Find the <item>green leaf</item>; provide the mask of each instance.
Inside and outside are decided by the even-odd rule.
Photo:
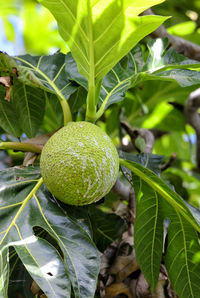
[[[149,70],[151,70],[151,72],[158,70],[162,70],[166,68],[172,68],[170,69],[176,68],[180,69],[181,68],[199,68],[200,66],[200,62],[195,60],[190,59],[182,55],[177,52],[171,46],[166,52],[166,49],[168,45],[168,39],[166,38],[160,39],[162,38],[159,38],[155,40],[150,40],[148,43],[149,55],[146,64],[145,63],[144,69]]]
[[[174,70],[169,70],[163,71],[150,75],[146,75],[146,79],[144,76],[145,79],[150,80],[158,80],[172,81],[176,80],[182,87],[193,86],[191,85],[199,84],[200,80],[200,72],[186,69],[172,69]]]
[[[72,114],[73,114],[77,113],[80,109],[86,102],[87,97],[87,93],[85,89],[83,87],[79,86],[76,91],[76,92],[71,95],[68,101]]]
[[[108,74],[104,77],[101,91],[99,101],[99,105],[102,105],[102,108],[107,109],[111,104],[119,102],[123,100],[125,95],[125,93],[128,89],[131,82],[131,76],[129,71],[124,70],[120,64],[119,62]]]
[[[106,109],[112,104],[123,100],[125,95],[125,93],[128,89],[131,82],[132,74],[132,73],[133,72],[124,70],[120,63],[119,63],[115,65],[115,66],[104,78],[103,80],[101,89],[98,104],[100,108],[101,106],[100,112],[99,110],[97,114],[99,118],[100,117],[104,111]],[[68,53],[66,59],[67,63],[69,67],[67,70],[67,75],[69,76],[70,80],[73,80],[82,86],[86,90],[88,90],[88,85],[87,81],[78,71],[76,63],[71,54],[72,53]]]
[[[138,154],[128,153],[121,151],[119,151],[119,157],[126,160],[132,161],[136,163],[138,163],[154,172],[158,175],[160,174],[160,166],[162,163],[164,159],[164,156],[161,155],[157,155],[145,152]]]
[[[135,232],[135,248],[138,261],[146,279],[150,284],[153,291],[157,282],[162,254],[163,240],[163,222],[165,218],[170,220],[168,231],[168,242],[166,250],[165,264],[173,287],[179,296],[184,298],[191,297],[197,297],[200,289],[200,279],[199,275],[200,265],[200,260],[199,255],[200,247],[196,230],[200,231],[199,224],[195,221],[186,205],[176,193],[151,171],[133,162],[121,160],[121,164],[131,170],[133,174],[133,184],[136,196],[136,209]]]
[[[18,65],[17,70],[18,68],[18,80],[22,81],[25,84],[29,85],[33,87],[38,87],[46,91],[54,93],[61,98],[68,98],[76,90],[76,86],[73,86],[68,79],[66,75],[66,69],[68,66],[65,61],[66,55],[59,53],[55,53],[54,55],[46,56],[36,56],[26,55],[22,56],[14,57],[15,60]]]
[[[102,211],[94,206],[90,206],[89,208],[89,212],[91,220],[93,232],[94,241],[98,248],[101,252],[104,252],[107,247],[113,242],[121,237],[123,232],[125,231],[126,227],[124,220],[118,216],[114,214],[112,214],[106,213]]]
[[[15,105],[13,105],[13,103],[8,101],[4,99],[5,95],[5,88],[2,86],[0,86],[0,126],[8,133],[16,137],[20,137],[20,136],[22,132],[19,119],[20,118],[16,117],[17,113]]]
[[[97,81],[104,77],[120,59],[128,53],[132,47],[138,43],[142,38],[152,32],[164,22],[167,18],[156,16],[146,16],[138,17],[139,14],[151,6],[161,3],[164,0],[152,0],[136,1],[128,0],[126,2],[113,0],[107,1],[103,0],[99,1],[85,1],[77,0],[72,2],[68,0],[49,1],[45,0],[39,0],[39,2],[50,10],[57,21],[60,34],[70,47],[73,56],[77,63],[79,72],[88,79],[92,74]]]
[[[180,196],[175,192],[161,179],[153,172],[137,163],[133,162],[127,161],[120,159],[120,163],[124,166],[131,170],[132,172],[150,186],[158,195],[162,197],[162,199],[167,201],[172,208],[177,211],[180,215],[184,217],[186,221],[188,221],[196,230],[200,232],[200,227],[192,215],[184,202]]]
[[[163,246],[163,221],[164,219],[160,211],[160,205],[162,199],[159,194],[146,183],[139,177],[133,174],[133,184],[136,197],[136,217],[134,225],[134,239],[136,255],[142,271],[151,287],[152,293],[155,288],[157,283],[160,270]]]
[[[13,84],[12,91],[11,101],[14,106],[15,104],[18,119],[19,119],[21,130],[30,138],[35,136],[42,122],[44,114],[45,106],[45,99],[44,101],[45,96],[44,91],[38,88],[33,88],[17,81]]]
[[[97,118],[99,118],[110,105],[122,101],[125,97],[126,93],[129,88],[134,87],[141,82],[149,80],[160,80],[174,82],[174,81],[185,87],[194,85],[200,83],[200,72],[189,69],[200,66],[199,62],[194,60],[189,59],[177,53],[171,48],[165,53],[165,50],[167,43],[166,39],[159,39],[149,44],[149,58],[145,63],[141,47],[138,45],[130,51],[126,57],[118,63],[114,67],[103,79],[102,86],[100,93],[98,104],[100,108],[97,112]],[[88,85],[87,81],[78,71],[76,63],[70,53],[68,53],[66,59],[68,67],[67,73],[71,80],[74,80],[88,91]],[[173,111],[166,121],[172,123],[171,118],[176,117],[179,111]],[[180,118],[179,123],[179,128],[183,128],[184,120],[179,114]],[[169,88],[166,84],[166,87],[162,87],[160,93],[167,89],[169,93]],[[135,115],[135,107],[131,113],[133,118]],[[171,83],[170,88],[174,89],[175,84]],[[163,124],[163,128],[167,126],[168,122]],[[153,97],[157,96],[152,91]],[[161,71],[169,67],[169,70]],[[124,66],[124,60],[126,58],[126,62]],[[156,50],[158,45],[158,53]],[[150,96],[148,90],[148,98]],[[159,93],[159,101],[161,96]],[[141,101],[140,106],[141,108]]]
[[[62,109],[60,103],[57,99],[56,95],[52,93],[45,92],[46,105],[45,106],[45,112],[42,125],[41,128],[46,132],[50,132],[55,131],[61,127],[62,127],[63,123],[63,116]]]
[[[5,131],[12,135],[16,137],[20,137],[23,131],[29,138],[34,137],[37,132],[42,122],[44,114],[45,104],[44,95],[44,91],[38,88],[30,87],[16,80],[14,80],[12,88],[11,97],[9,102],[4,99],[5,95],[5,88],[2,86],[0,86],[0,126],[5,129]]]
[[[182,215],[175,210],[170,207],[169,204],[163,203],[162,206],[162,211],[165,217],[170,219],[170,224],[168,230],[168,239],[166,252],[165,259],[165,265],[169,275],[170,280],[172,283],[173,287],[178,295],[183,298],[193,297],[194,298],[199,296],[200,290],[200,278],[199,274],[200,270],[200,259],[199,257],[200,247],[197,234],[193,227],[188,223]]]
[[[8,73],[11,76],[15,78],[22,83],[31,87],[43,89],[45,91],[50,92],[55,94],[59,100],[61,105],[64,118],[64,124],[71,120],[71,114],[70,109],[66,100],[70,97],[70,95],[76,91],[77,87],[72,84],[69,80],[66,74],[66,68],[68,67],[65,60],[67,56],[61,53],[56,53],[50,56],[36,56],[26,55],[12,58],[7,55],[3,53],[0,53],[0,71]]]
[[[35,56],[27,55],[12,57],[9,56],[5,53],[0,52],[0,71],[17,78],[21,82],[29,86],[42,89],[48,92],[53,93],[62,98],[68,98],[76,90],[76,86],[73,86],[70,82],[66,74],[66,71],[68,67],[66,59],[66,55],[58,52],[52,55],[46,56]]]
[[[177,81],[182,87],[191,86],[199,83],[200,79],[200,72],[190,69],[200,68],[200,62],[188,58],[178,53],[172,48],[167,51],[165,51],[167,44],[165,39],[155,39],[157,40],[150,41],[148,45],[149,51],[149,55],[147,61],[145,62],[142,54],[142,50],[137,47],[132,50],[128,55],[129,62],[128,63],[128,68],[133,68],[135,73],[133,73],[132,78],[132,87],[139,83],[143,81],[150,80],[154,80]]]
[[[1,275],[0,292],[4,291],[4,297],[7,297],[8,271],[8,259],[6,252],[9,246],[13,246],[22,262],[31,276],[38,284],[48,297],[71,297],[71,282],[76,297],[93,297],[96,286],[96,281],[99,269],[99,260],[98,253],[89,235],[78,222],[69,218],[66,213],[56,202],[50,195],[44,186],[40,186],[42,180],[38,180],[40,174],[38,168],[12,168],[0,172],[0,197],[1,201],[0,214],[0,223],[1,229],[0,233],[1,271]],[[49,233],[50,236],[55,239],[61,250],[64,257],[64,262],[57,250],[47,240],[35,235],[33,229],[35,226],[40,227]]]
[[[33,280],[24,266],[14,249],[10,249],[10,278],[8,290],[8,297],[15,297],[16,293],[17,293],[23,297],[28,298],[32,298],[34,297],[31,291],[31,285],[33,281]]]

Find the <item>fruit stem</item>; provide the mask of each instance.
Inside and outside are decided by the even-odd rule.
[[[0,150],[7,150],[11,149],[13,150],[26,152],[41,153],[43,146],[44,145],[38,145],[29,143],[15,142],[1,142],[0,145]]]

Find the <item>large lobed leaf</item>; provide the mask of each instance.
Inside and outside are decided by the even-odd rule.
[[[99,269],[99,260],[98,253],[88,233],[84,228],[84,225],[79,223],[76,219],[71,219],[67,214],[56,202],[43,185],[38,190],[39,168],[27,168],[23,169],[15,168],[0,171],[0,198],[1,202],[0,213],[1,222],[0,241],[1,267],[0,288],[1,297],[7,297],[7,293],[9,277],[9,255],[8,248],[12,246],[31,276],[37,283],[48,297],[71,297],[71,283],[76,297],[93,297],[96,286],[96,281]],[[35,235],[33,228],[37,226],[48,232],[51,237],[55,239],[63,254],[60,255],[57,249],[47,240]],[[64,261],[61,257],[64,256]]]
[[[90,0],[85,1],[79,0],[72,1],[66,0],[60,0],[56,1],[50,0],[39,0],[39,2],[50,10],[57,21],[59,30],[62,37],[67,43],[78,66],[79,72],[88,79],[92,73],[94,77],[97,81],[104,77],[120,59],[124,56],[144,37],[153,31],[163,23],[168,18],[159,16],[146,16],[138,17],[139,14],[151,6],[161,3],[164,0],[146,0],[142,1],[134,0],[119,1],[113,0],[98,0],[100,1]]]
[[[200,247],[196,230],[200,232],[200,227],[198,223],[193,217],[183,200],[166,184],[150,170],[132,161],[127,161],[121,160],[121,164],[131,170],[133,175],[133,182],[136,198],[135,242],[136,255],[145,277],[151,286],[152,291],[155,288],[158,278],[159,271],[163,247],[163,227],[164,219],[170,219],[168,231],[168,243],[166,249],[166,267],[168,271],[169,277],[175,290],[179,296],[183,298],[192,297],[197,297],[200,290],[200,276],[199,278],[200,262],[199,255]]]
[[[149,42],[149,55],[147,61],[144,60],[143,53],[141,47],[138,45],[134,48],[118,63],[110,71],[103,79],[98,104],[100,108],[96,115],[98,119],[111,104],[122,101],[125,97],[127,90],[145,81],[152,80],[157,80],[177,82],[183,87],[199,84],[200,80],[200,71],[194,69],[200,67],[199,61],[189,59],[177,53],[171,48],[167,51],[165,51],[167,43],[169,42],[164,39],[159,39]],[[68,68],[66,69],[67,75],[71,80],[76,82],[88,91],[88,85],[87,81],[79,72],[75,61],[69,52],[66,57],[66,61]]]
[[[68,67],[65,55],[60,53],[48,56],[34,56],[28,55],[16,57],[10,57],[4,53],[0,53],[0,73],[12,76],[11,97],[9,102],[5,101],[4,97],[5,97],[6,88],[0,85],[0,124],[9,134],[19,137],[23,131],[28,137],[34,137],[42,123],[45,111],[45,106],[47,103],[47,111],[45,115],[49,122],[51,120],[51,116],[49,116],[49,110],[53,106],[53,111],[58,101],[66,101],[76,91],[78,87],[72,84],[67,76],[66,71]],[[57,125],[51,125],[50,128],[56,129],[64,123],[61,123],[62,118],[62,110],[57,108],[58,117],[61,117]],[[72,100],[71,102],[72,106],[74,104]],[[15,116],[17,113],[18,117]]]

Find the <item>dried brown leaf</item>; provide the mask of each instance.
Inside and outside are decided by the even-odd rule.
[[[113,298],[117,296],[117,295],[124,294],[129,298],[132,298],[131,292],[128,286],[123,283],[113,283],[113,284],[107,287],[106,286],[106,291],[105,298]]]
[[[40,288],[36,282],[34,280],[31,285],[31,289],[30,289],[33,295],[35,295],[39,293],[40,289]]]
[[[40,135],[33,138],[28,139],[23,141],[25,143],[29,143],[37,145],[45,145],[45,144],[48,140],[55,132],[51,132],[51,133]]]
[[[113,265],[110,270],[110,274],[115,275],[116,277],[116,281],[119,282],[123,281],[124,279],[132,273],[138,270],[139,268],[136,258],[134,250],[131,255],[125,256],[117,256]]]
[[[5,77],[0,77],[0,84],[1,84],[6,87],[6,94],[4,98],[5,100],[10,101],[11,92],[12,78],[9,76],[3,76]]]
[[[38,156],[37,154],[31,152],[27,152],[26,154],[25,152],[25,156],[23,162],[23,166],[28,166],[33,165],[36,160]]]

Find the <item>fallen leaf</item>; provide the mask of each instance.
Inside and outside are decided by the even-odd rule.
[[[115,275],[116,281],[119,282],[123,281],[124,279],[132,273],[138,270],[139,268],[136,258],[134,250],[131,255],[125,256],[117,256],[113,265],[110,270],[110,274]]]
[[[35,295],[39,293],[40,289],[40,288],[36,282],[34,280],[31,285],[31,289],[30,289],[33,295]]]
[[[106,291],[105,298],[112,298],[118,296],[116,295],[125,294],[128,298],[132,298],[131,292],[128,286],[123,283],[113,283],[113,284],[107,287],[106,286]]]

